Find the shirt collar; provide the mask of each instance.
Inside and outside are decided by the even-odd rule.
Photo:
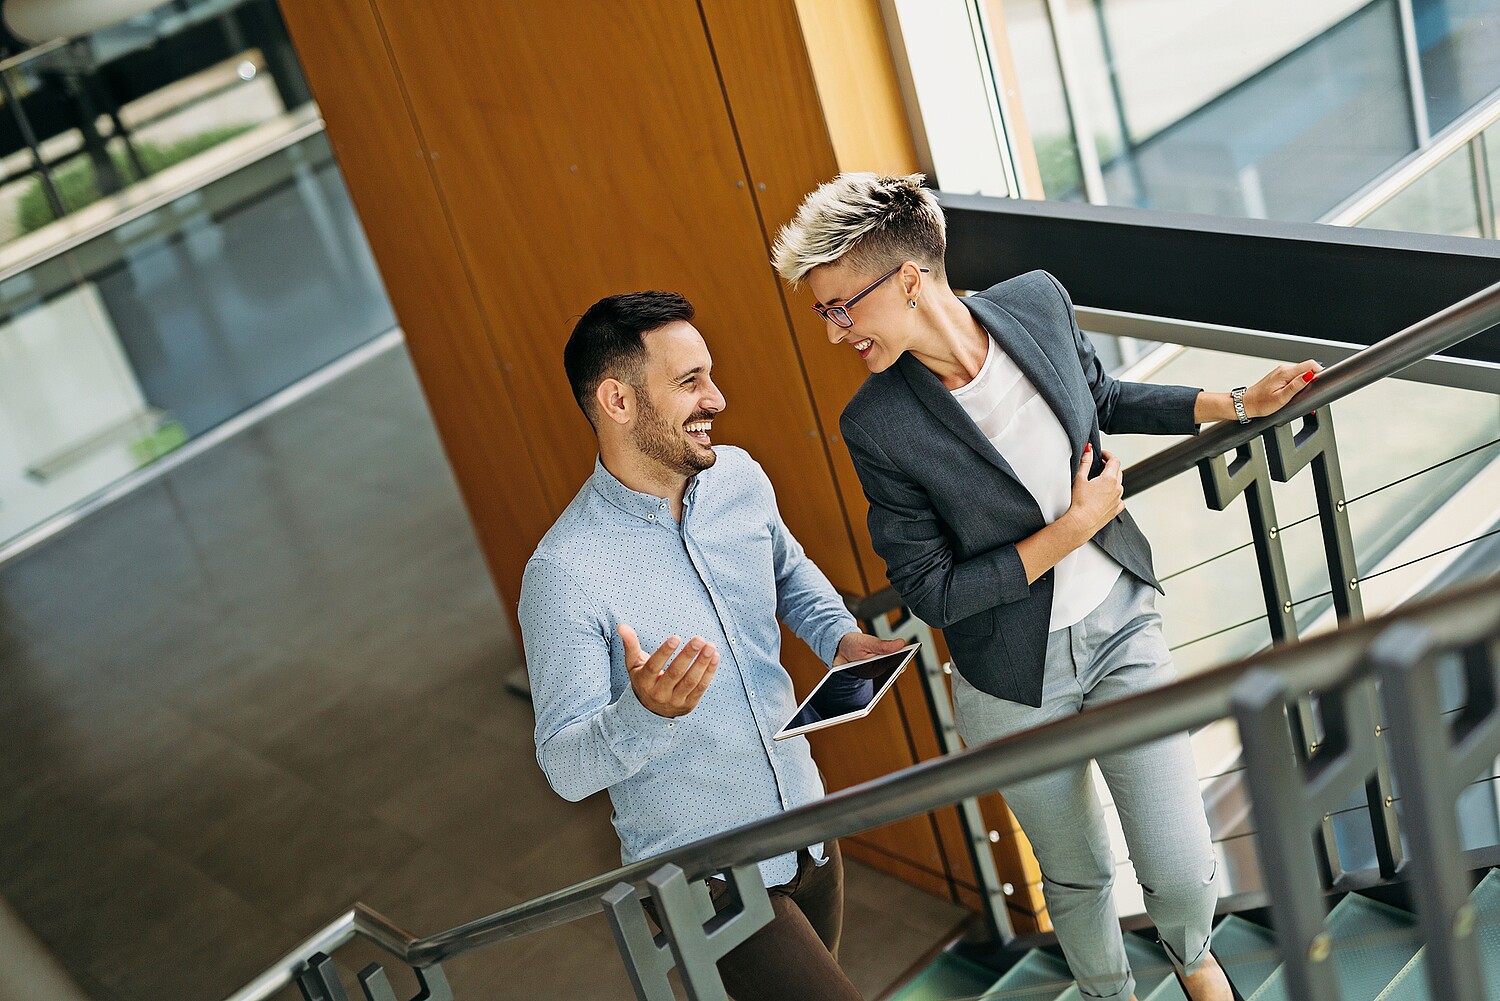
[[[608,502],[623,512],[644,521],[655,522],[665,517],[670,518],[670,504],[667,498],[639,492],[626,486],[604,467],[600,458],[596,456],[595,469],[590,481],[596,491]],[[684,502],[690,504],[694,497],[699,481],[702,477],[701,473],[689,480]]]

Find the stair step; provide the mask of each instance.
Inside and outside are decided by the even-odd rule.
[[[1356,894],[1348,894],[1330,913],[1326,924],[1333,941],[1333,960],[1345,999],[1374,999],[1414,956],[1419,946],[1414,915]],[[1290,1001],[1284,968],[1278,968],[1251,997],[1250,1001]]]
[[[888,997],[887,1001],[948,1001],[955,998],[972,998],[983,994],[994,981],[994,971],[952,953],[943,953],[930,965],[896,992]]]
[[[1128,933],[1124,935],[1125,950],[1136,980],[1136,997],[1144,997],[1158,987],[1164,979],[1175,981],[1171,973],[1170,962],[1159,946],[1152,941],[1139,935]],[[1062,994],[1056,1001],[1086,1001],[1076,984]]]
[[[1231,914],[1219,922],[1211,936],[1211,951],[1242,997],[1250,997],[1280,964],[1274,937],[1267,929]],[[1167,976],[1152,992],[1145,996],[1144,1001],[1189,1001],[1175,976]]]
[[[1492,870],[1470,895],[1478,916],[1475,933],[1478,938],[1478,948],[1488,984],[1494,984],[1500,971],[1500,873]],[[1424,960],[1425,947],[1418,951],[1375,1001],[1428,1001],[1429,997]]]
[[[1180,986],[1175,976],[1167,978],[1149,994],[1144,996],[1145,1001],[1187,1001],[1187,997]]]
[[[985,992],[986,1001],[1054,1001],[1073,984],[1072,975],[1064,962],[1038,950],[1032,950]]]
[[[1250,998],[1265,982],[1281,963],[1274,934],[1264,927],[1230,914],[1217,925],[1211,937],[1211,949],[1230,980],[1242,997]]]

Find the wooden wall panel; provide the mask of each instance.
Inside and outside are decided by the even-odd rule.
[[[816,186],[834,177],[841,169],[808,58],[793,0],[746,4],[732,0],[703,0],[704,15],[710,31],[763,226],[766,259],[779,228],[791,219],[802,199]],[[809,308],[813,299],[804,290],[794,292],[778,286],[815,405],[862,571],[860,594],[870,593],[886,586],[884,566],[870,544],[864,499],[853,464],[838,434],[838,416],[868,372],[853,350],[837,350],[827,342],[822,319]]]
[[[440,19],[425,5],[377,0],[394,57],[423,130],[481,308],[504,346],[524,431],[539,443],[537,459],[545,491],[555,506],[568,501],[592,469],[595,441],[569,392],[559,359],[572,319],[601,295],[646,288],[679,290],[695,303],[729,407],[716,425],[716,440],[746,446],[772,474],[786,521],[836,585],[858,590],[861,578],[816,419],[786,325],[774,274],[766,261],[758,219],[697,4],[689,0],[642,0],[625,6],[612,0],[526,5],[523,20],[510,5],[473,0],[449,3]]]
[[[841,170],[866,170],[884,173],[910,173],[920,169],[881,10],[880,0],[796,0],[796,7],[825,119]]]
[[[377,260],[439,432],[490,567],[512,619],[524,561],[557,512],[547,504],[504,373],[470,289],[464,265],[417,126],[407,114],[402,82],[388,59],[380,25],[366,0],[285,2],[283,12],[325,119],[330,140]]]

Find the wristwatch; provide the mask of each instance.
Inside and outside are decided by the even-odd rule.
[[[1248,387],[1244,386],[1230,390],[1230,394],[1232,398],[1233,405],[1238,422],[1243,425],[1250,423],[1250,418],[1247,414],[1243,403],[1243,399]]]

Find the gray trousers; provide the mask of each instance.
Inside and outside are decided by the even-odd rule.
[[[1185,733],[1097,759],[1099,768],[1112,794],[1149,915],[1173,964],[1185,973],[1195,972],[1206,955],[1217,893],[1217,869],[1188,737]],[[1088,998],[1129,999],[1135,990],[1112,897],[1115,863],[1102,810],[1087,762],[999,789],[1033,845],[1041,870],[1043,891],[1054,928],[1080,991]],[[953,680],[956,722],[964,741],[972,746],[1025,730],[1128,695],[1170,683],[1177,676],[1162,634],[1153,588],[1124,572],[1104,602],[1081,622],[1048,635],[1042,706],[1037,708],[1003,700],[978,691],[955,673]]]

